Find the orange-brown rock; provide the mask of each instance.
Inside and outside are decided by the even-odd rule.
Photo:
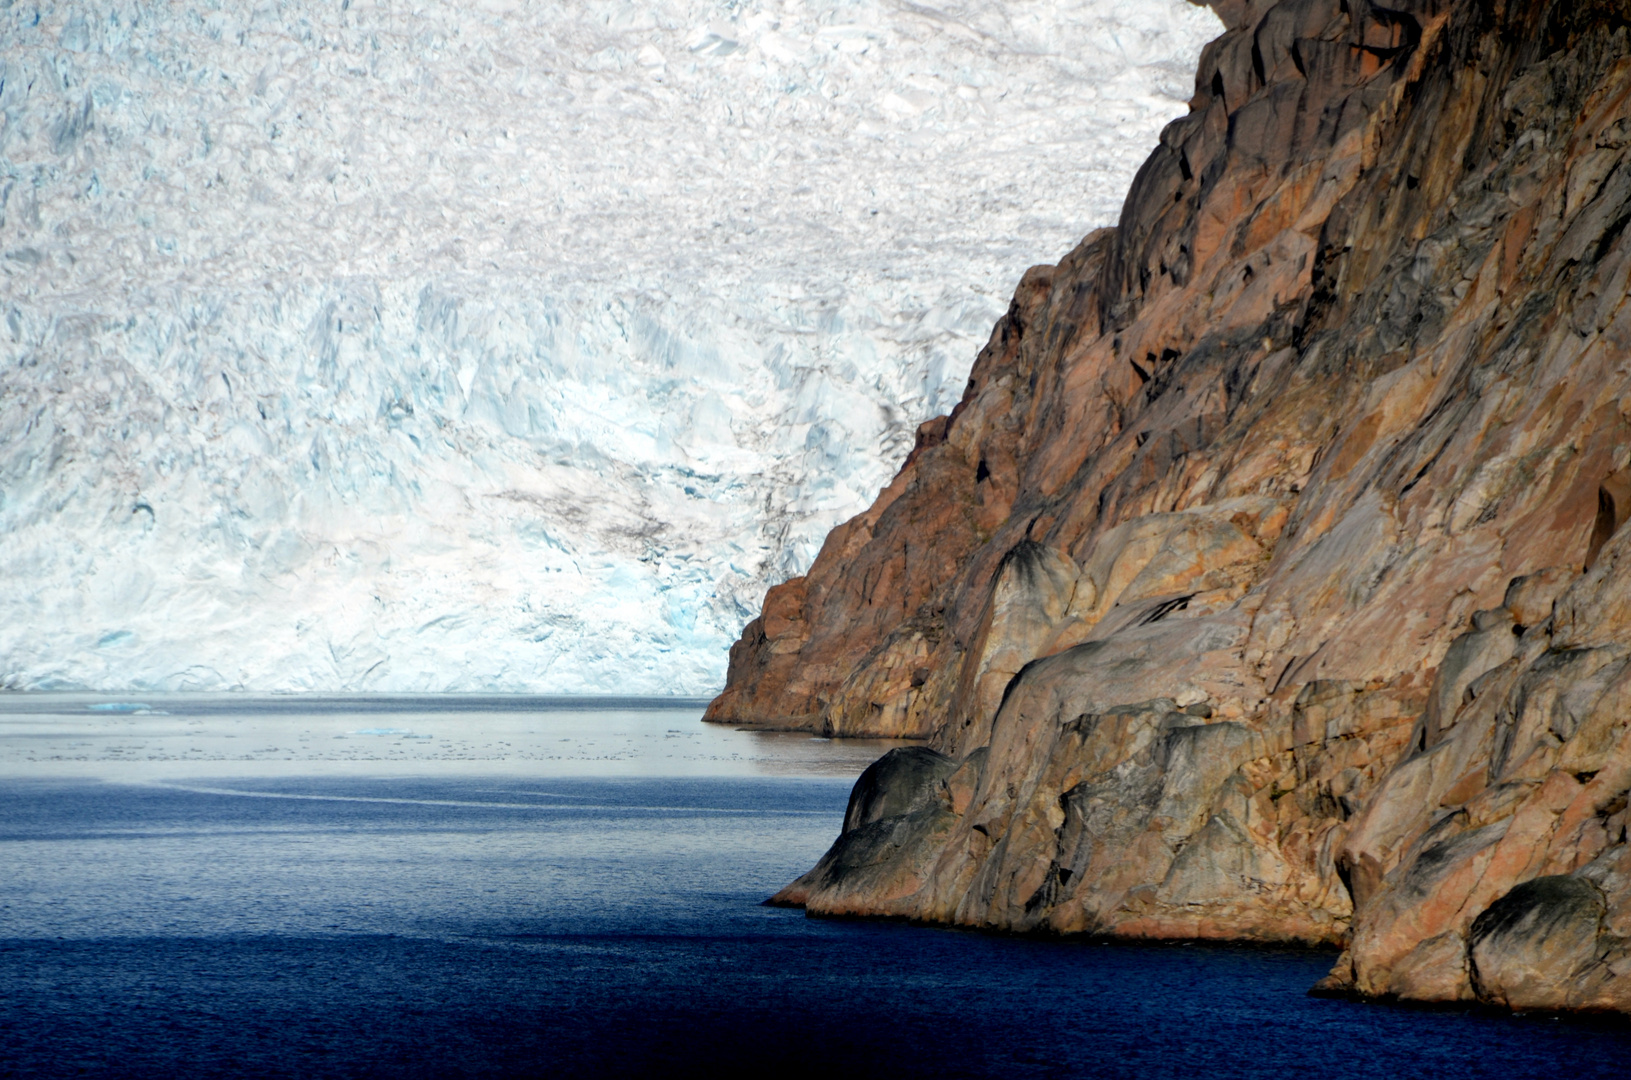
[[[780,896],[817,912],[891,915],[998,929],[1341,943],[1347,947],[1326,988],[1406,998],[1631,1011],[1631,528],[1631,237],[1631,0],[1234,0],[1217,6],[1230,30],[1204,52],[1190,115],[1170,126],[1133,185],[1118,228],[1092,234],[1059,265],[1027,272],[952,415],[924,425],[910,460],[871,510],[834,531],[808,576],[775,589],[732,653],[729,681],[709,719],[848,734],[924,736],[930,744],[876,772],[859,812],[821,863]]]

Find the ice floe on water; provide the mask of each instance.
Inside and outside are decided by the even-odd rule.
[[[423,5],[368,2],[75,3],[15,3],[0,12],[0,577],[0,685],[19,688],[437,690],[704,693],[722,681],[726,648],[771,583],[806,568],[829,527],[869,502],[906,453],[915,424],[955,403],[973,357],[1026,265],[1059,258],[1088,228],[1112,222],[1129,179],[1165,121],[1182,112],[1200,46],[1220,29],[1211,13],[1178,0],[912,4],[865,0]]]

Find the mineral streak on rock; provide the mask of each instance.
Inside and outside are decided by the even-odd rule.
[[[1413,999],[1631,1011],[1631,529],[1631,309],[1625,302],[1631,267],[1631,2],[1240,0],[1219,7],[1229,30],[1203,53],[1191,114],[1169,126],[1129,193],[1118,229],[1093,233],[1058,265],[1027,272],[951,416],[923,424],[912,457],[870,510],[834,531],[808,575],[775,588],[732,652],[729,686],[708,711],[714,721],[927,739],[927,748],[871,771],[831,852],[778,898],[818,913],[885,915],[1003,930],[1340,943],[1347,949],[1323,989]]]

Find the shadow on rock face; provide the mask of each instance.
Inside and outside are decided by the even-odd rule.
[[[853,788],[845,816],[843,832],[847,834],[858,828],[887,818],[898,817],[923,809],[935,801],[941,782],[955,772],[959,763],[952,758],[926,747],[900,747],[890,751],[864,771]]]
[[[1584,565],[1585,570],[1591,569],[1603,547],[1613,536],[1631,515],[1631,470],[1619,470],[1604,479],[1598,491],[1598,510]]]
[[[964,763],[925,747],[894,748],[866,769],[853,787],[842,833],[818,864],[766,902],[773,906],[807,906],[815,893],[821,895],[824,914],[890,914],[878,906],[916,894],[958,817],[953,811],[947,783]]]
[[[1582,975],[1598,961],[1599,937],[1606,908],[1604,896],[1595,884],[1576,876],[1556,875],[1536,878],[1518,885],[1484,911],[1472,924],[1472,977],[1480,998],[1514,1007],[1554,1007],[1559,1003],[1556,987]]]

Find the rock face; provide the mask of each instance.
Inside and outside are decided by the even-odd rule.
[[[1204,52],[1190,115],[1172,124],[1131,188],[1118,229],[1094,233],[1058,265],[1027,272],[952,415],[922,425],[912,457],[870,510],[833,532],[808,576],[775,588],[732,652],[729,686],[708,711],[717,722],[926,738],[928,746],[869,771],[833,850],[777,898],[822,913],[887,915],[1006,930],[1342,943],[1347,947],[1325,988],[1422,1000],[1480,999],[1511,1006],[1631,1010],[1631,529],[1631,308],[1625,304],[1631,267],[1631,2],[1489,0],[1236,0],[1218,7],[1230,30]]]

